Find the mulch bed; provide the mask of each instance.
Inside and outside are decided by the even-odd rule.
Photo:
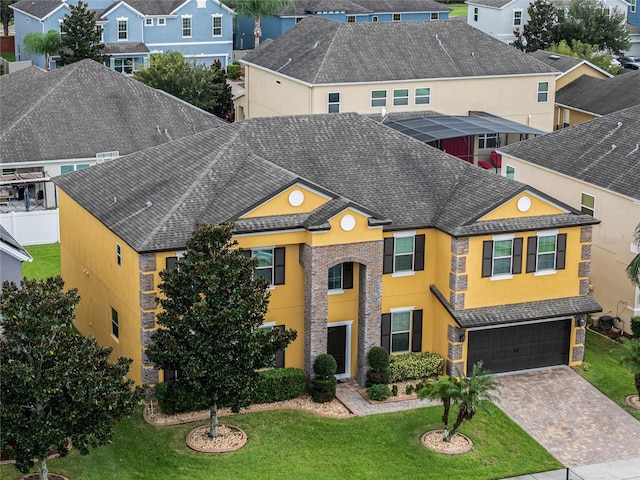
[[[37,473],[33,473],[20,477],[20,479],[18,480],[38,480],[39,478],[39,474]],[[49,480],[70,480],[66,477],[58,474],[53,473],[49,473],[48,476]]]
[[[186,443],[193,450],[204,453],[222,453],[237,450],[246,444],[247,440],[247,435],[242,429],[230,425],[220,424],[218,428],[220,437],[209,438],[208,434],[210,430],[210,426],[206,425],[198,427],[190,431],[186,437]]]
[[[443,434],[443,430],[434,430],[425,433],[421,436],[420,441],[424,447],[441,454],[452,455],[456,455],[465,453],[469,451],[473,448],[473,443],[469,438],[462,434],[456,433],[450,441],[446,442],[442,440]]]
[[[635,395],[630,395],[625,398],[625,403],[630,407],[636,410],[640,410],[640,398],[638,394],[633,394]]]

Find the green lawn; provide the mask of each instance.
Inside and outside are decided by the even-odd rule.
[[[43,279],[60,274],[60,246],[57,242],[56,244],[36,245],[24,247],[30,253],[33,258],[33,262],[22,262],[22,276],[28,278]]]
[[[49,471],[63,474],[74,480],[116,480],[166,478],[190,480],[211,479],[355,479],[377,478],[394,479],[416,478],[425,479],[487,480],[514,476],[562,467],[556,460],[497,408],[491,414],[481,411],[461,430],[474,441],[474,449],[466,454],[455,456],[440,455],[429,451],[420,444],[419,438],[425,431],[439,427],[440,406],[402,412],[344,419],[330,419],[299,411],[287,410],[242,414],[231,417],[223,417],[223,421],[240,427],[248,434],[248,443],[241,450],[224,454],[204,454],[191,451],[184,442],[186,433],[203,422],[178,426],[153,427],[145,423],[140,412],[119,424],[112,444],[98,448],[85,457],[73,450],[67,458],[48,461]],[[13,466],[2,466],[0,470],[0,478],[12,480],[20,477]]]
[[[636,393],[633,376],[628,369],[620,365],[611,355],[612,350],[622,348],[619,344],[587,329],[584,366],[574,369],[581,375],[615,402],[640,420],[640,412],[630,408],[625,404],[624,399],[627,395]]]
[[[449,15],[450,17],[457,16],[466,16],[467,14],[468,9],[468,5],[464,3],[451,3],[449,4],[445,4],[444,6],[452,9],[452,10]]]
[[[5,53],[7,52],[0,54],[0,56],[10,62],[15,62],[15,54],[13,53]]]

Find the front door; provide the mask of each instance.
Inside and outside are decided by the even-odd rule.
[[[327,353],[333,356],[336,360],[337,366],[336,376],[339,377],[347,375],[347,325],[328,327],[327,348]]]

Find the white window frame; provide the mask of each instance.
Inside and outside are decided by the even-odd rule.
[[[356,23],[356,16],[354,15],[346,15],[346,23]]]
[[[62,30],[63,19],[58,19],[58,31],[60,35],[64,35],[67,33],[63,33]]]
[[[414,92],[414,105],[429,105],[431,96],[431,87],[417,87]],[[426,94],[422,93],[419,93],[420,90],[425,91],[426,89],[427,93]]]
[[[537,237],[538,237],[536,249],[536,268],[533,276],[556,274],[556,264],[557,252],[558,242],[557,244],[558,230],[554,230],[552,231],[547,231],[537,232]],[[541,238],[546,238],[549,237],[554,237],[554,248],[553,252],[540,252]],[[552,253],[553,257],[552,268],[540,268],[540,259],[541,255],[551,255]]]
[[[377,23],[378,21],[378,16],[376,15],[371,17],[373,18],[371,19],[372,23]]]
[[[385,90],[379,89],[381,90],[373,90],[371,91],[370,100],[370,106],[373,108],[382,107],[386,107],[387,103],[387,92],[386,88]],[[382,92],[384,93],[384,97],[374,97],[374,94],[379,94]]]
[[[547,81],[542,81],[537,83],[537,103],[547,103],[549,99],[549,82]],[[542,90],[541,87],[546,84],[546,90]]]
[[[212,37],[222,37],[223,35],[223,16],[220,14],[212,14]],[[217,19],[220,23],[218,27],[216,27],[215,23]],[[217,35],[216,33],[216,29],[219,29],[219,33]]]
[[[393,270],[392,277],[405,276],[415,275],[415,242],[416,232],[415,231],[411,232],[400,232],[394,234],[393,251]],[[405,252],[397,253],[397,247],[399,239],[404,239],[406,238],[412,238],[411,261],[411,268],[407,269],[397,270],[397,256],[406,256],[410,254]]]
[[[497,148],[498,144],[498,133],[485,133],[483,134],[478,134],[478,149],[493,149]],[[489,147],[488,145],[491,141],[495,141],[495,145]]]
[[[517,9],[513,9],[512,16],[512,23],[513,27],[520,27],[522,26],[523,16],[523,9],[521,8],[515,8]]]
[[[409,104],[409,88],[401,88],[399,89],[394,89],[393,92],[393,106],[408,106]],[[406,95],[398,95],[395,93],[403,92],[406,91]]]
[[[341,96],[340,92],[329,92],[327,96],[328,113],[338,113],[340,112],[340,108]],[[333,102],[330,100],[332,95],[338,95],[338,100]],[[337,111],[330,111],[332,110],[332,106],[337,106]]]
[[[181,18],[181,38],[192,38],[193,30],[193,16],[191,15],[183,15],[179,18]],[[188,27],[185,27],[185,21],[188,21]],[[184,35],[187,30],[188,28],[188,35]]]
[[[153,18],[151,18],[147,17],[146,19],[145,17],[144,25],[147,26],[152,26],[154,25],[154,21]]]
[[[116,22],[117,32],[118,41],[128,41],[128,18],[126,17],[119,17]],[[125,28],[124,30],[120,30],[121,23]],[[124,38],[121,38],[121,33],[124,33]]]
[[[118,243],[116,243],[116,261],[117,265],[121,267],[122,265],[122,248],[120,244]]]
[[[158,18],[157,21],[157,26],[166,26],[166,18],[162,17],[164,18]]]
[[[582,213],[585,214],[590,215],[595,217],[596,202],[596,198],[595,195],[590,194],[586,192],[581,192],[580,207]],[[584,203],[585,196],[593,199],[593,207],[589,206]]]
[[[514,166],[510,165],[507,164],[505,167],[505,174],[506,178],[512,179],[515,180],[515,174],[516,170]]]
[[[402,15],[399,13],[393,13],[392,16],[392,20],[393,22],[397,22],[402,20]]]
[[[275,256],[275,246],[265,246],[267,247],[252,248],[251,253],[251,258],[256,258],[258,253],[262,251],[271,251],[271,266],[256,266],[254,269],[254,275],[259,270],[265,271],[270,270],[269,289],[275,288],[274,281],[275,268],[274,264]],[[260,276],[263,278],[260,274],[255,276]]]
[[[502,280],[509,279],[513,278],[512,267],[513,269],[513,250],[515,235],[513,234],[505,234],[503,235],[496,235],[492,237],[493,244],[492,247],[492,263],[491,268],[492,268],[490,280]],[[495,273],[495,263],[496,259],[503,259],[507,258],[507,256],[496,256],[496,243],[504,241],[510,241],[511,245],[510,254],[508,257],[509,258],[509,269],[508,273]]]
[[[430,20],[439,20],[439,12],[431,12],[430,16]]]
[[[413,312],[415,309],[414,306],[409,307],[391,308],[390,311],[391,316],[390,335],[390,342],[389,346],[390,354],[397,354],[406,353],[411,351],[412,338]],[[394,316],[408,313],[409,317],[409,325],[408,330],[402,330],[394,332]],[[394,344],[393,339],[394,335],[407,334],[408,332],[408,342],[406,350],[394,350]]]
[[[115,340],[119,341],[119,316],[118,311],[111,307],[111,335]]]
[[[336,269],[339,267],[340,272],[339,279],[339,287],[335,288],[330,288],[329,281],[328,282],[328,294],[330,295],[335,294],[339,294],[344,293],[343,284],[344,279],[344,275],[343,262],[328,269],[328,275],[329,279],[331,278],[330,273],[332,269]]]
[[[478,7],[474,7],[473,10],[473,21],[476,22],[478,21],[479,15],[479,11]]]
[[[637,0],[630,0],[630,13],[636,13],[637,9]]]

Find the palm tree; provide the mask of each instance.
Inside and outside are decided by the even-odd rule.
[[[255,43],[254,48],[259,46],[260,38],[262,34],[260,24],[260,20],[262,16],[274,15],[288,6],[293,11],[295,6],[292,0],[237,0],[228,2],[229,6],[235,9],[238,14],[243,16],[254,17],[255,21],[254,33]]]
[[[629,278],[634,285],[640,286],[640,253],[638,253],[631,261],[626,268],[626,272]],[[633,240],[636,245],[640,248],[640,224],[638,224],[633,235]]]
[[[459,368],[455,379],[456,392],[452,398],[455,398],[458,406],[458,413],[456,421],[448,436],[444,441],[450,441],[463,421],[467,420],[471,421],[478,408],[485,408],[487,403],[496,401],[497,397],[492,394],[492,392],[498,390],[500,384],[493,374],[483,370],[483,363],[480,361],[473,366],[471,375],[467,378]]]
[[[45,33],[35,31],[27,33],[24,38],[24,50],[27,52],[45,55],[45,70],[50,71],[50,59],[51,55],[58,54],[62,48],[62,44],[60,34],[52,29]]]
[[[614,356],[619,360],[620,364],[628,368],[634,376],[635,386],[640,398],[640,338],[630,339],[622,337],[621,342],[625,348],[616,350],[614,352]]]
[[[424,399],[441,400],[444,408],[442,419],[443,425],[443,440],[449,437],[449,416],[451,405],[456,403],[459,390],[456,385],[456,381],[455,377],[440,376],[437,380],[430,380],[427,385],[427,386],[418,392],[419,399]]]

